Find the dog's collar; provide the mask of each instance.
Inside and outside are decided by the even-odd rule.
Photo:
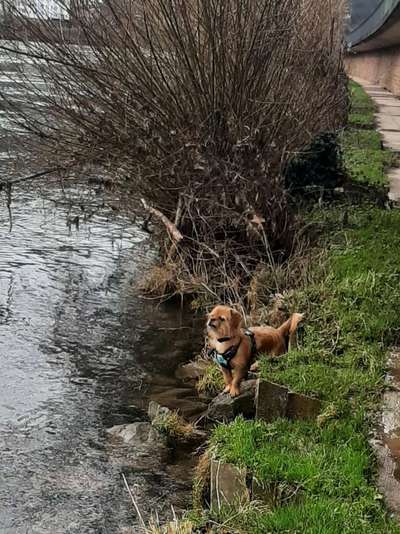
[[[228,341],[232,339],[231,337],[223,337],[216,340],[220,343],[223,343]]]

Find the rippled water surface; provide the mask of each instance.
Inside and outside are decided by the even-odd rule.
[[[182,467],[156,461],[133,465],[106,436],[106,429],[116,424],[146,420],[147,398],[154,384],[174,384],[173,375],[178,363],[190,358],[194,333],[191,319],[185,322],[185,313],[171,305],[157,306],[154,302],[140,298],[135,289],[138,281],[149,266],[152,256],[147,235],[127,219],[104,207],[86,222],[81,218],[79,226],[67,224],[69,213],[65,197],[57,187],[42,187],[32,184],[13,190],[11,230],[5,192],[0,195],[0,533],[96,533],[137,532],[137,519],[121,479],[121,473],[125,473],[144,514],[156,509],[161,516],[173,505],[178,509],[186,504],[190,479]],[[2,76],[0,82],[13,92],[15,86]],[[0,179],[7,178],[5,167],[0,167]],[[7,154],[2,153],[0,162],[7,160]],[[2,128],[7,118],[1,113]]]

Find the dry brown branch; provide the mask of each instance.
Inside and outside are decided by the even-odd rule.
[[[164,225],[174,241],[179,242],[183,240],[183,236],[179,231],[174,223],[173,223],[163,214],[158,210],[148,205],[146,201],[142,197],[141,202],[145,210],[159,219]]]

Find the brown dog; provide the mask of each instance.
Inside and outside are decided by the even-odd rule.
[[[208,343],[216,361],[220,364],[226,386],[223,392],[229,392],[233,398],[240,394],[240,383],[246,376],[256,354],[263,353],[273,356],[278,356],[286,353],[295,334],[299,323],[303,318],[302,314],[295,313],[277,329],[268,326],[254,327],[245,330],[241,329],[242,317],[239,312],[227,306],[218,305],[214,308],[208,316],[207,327]]]

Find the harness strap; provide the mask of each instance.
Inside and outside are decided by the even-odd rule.
[[[233,346],[228,348],[224,353],[218,353],[216,349],[210,349],[209,354],[214,360],[214,361],[226,369],[230,369],[230,362],[236,355],[239,348],[241,344],[241,339],[239,344]]]
[[[211,349],[209,352],[209,356],[213,358],[215,362],[221,366],[226,369],[231,369],[230,362],[236,355],[241,343],[240,340],[239,344],[228,348],[224,353],[218,353],[216,349]],[[244,334],[250,338],[251,346],[251,358],[253,359],[255,356],[257,351],[256,346],[255,336],[253,332],[249,330],[245,330]]]
[[[244,334],[250,338],[251,344],[251,356],[252,360],[256,355],[257,351],[255,336],[254,332],[248,329],[246,329],[244,333]]]

